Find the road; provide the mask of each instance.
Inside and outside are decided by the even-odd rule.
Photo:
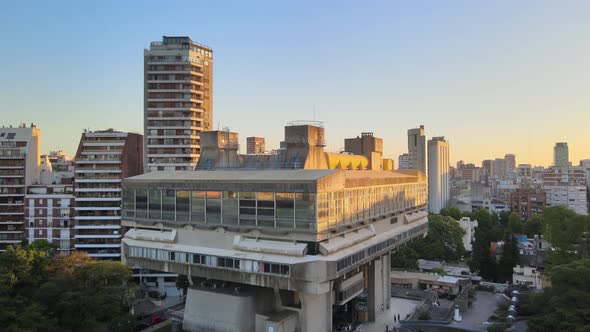
[[[501,303],[508,300],[500,293],[476,292],[476,298],[472,305],[467,312],[462,312],[461,315],[464,319],[460,322],[452,322],[451,325],[473,329],[486,330],[487,326],[483,324],[493,314],[499,303]]]

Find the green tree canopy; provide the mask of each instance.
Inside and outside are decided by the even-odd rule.
[[[554,250],[550,251],[549,262],[552,265],[564,264],[580,258],[590,258],[590,242],[588,237],[590,230],[590,221],[588,217],[576,214],[573,210],[559,206],[549,207],[544,210],[542,220],[545,239],[550,243]]]
[[[424,240],[416,242],[415,249],[420,258],[436,260],[444,260],[451,261],[460,259],[465,254],[462,238],[465,233],[457,221],[450,217],[445,217],[438,215],[429,215],[429,227],[428,234]]]
[[[418,265],[417,261],[419,257],[415,250],[414,251],[413,245],[407,245],[399,248],[391,253],[391,267],[400,269],[409,270],[418,270]]]

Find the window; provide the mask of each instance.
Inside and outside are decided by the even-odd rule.
[[[162,219],[165,220],[169,220],[174,221],[175,219],[175,208],[176,194],[175,190],[164,190],[163,192],[162,203]]]
[[[221,224],[221,192],[217,191],[207,191],[206,208],[206,220],[207,224]]]
[[[267,227],[274,227],[274,216],[275,210],[274,193],[257,193],[257,214],[258,226]]]
[[[131,189],[124,189],[123,192],[123,210],[124,216],[130,217],[134,217],[135,215],[135,191]]]
[[[316,216],[315,207],[315,194],[311,193],[296,193],[295,196],[295,218],[296,228],[301,229],[306,229],[311,230],[315,229],[315,220]]]
[[[227,191],[229,192],[223,192],[223,214],[222,212],[223,220],[223,224],[238,224],[239,207],[238,194],[237,192]]]
[[[162,199],[161,194],[161,190],[149,190],[149,219],[162,220],[161,201]]]
[[[294,228],[295,206],[294,197],[295,197],[293,193],[275,193],[276,201],[276,223],[278,228]]]
[[[191,223],[205,223],[206,199],[206,192],[198,191],[192,191],[191,194]]]
[[[190,191],[176,191],[176,221],[189,221],[190,195]]]
[[[135,196],[136,204],[136,217],[139,218],[146,218],[147,216],[147,209],[148,205],[147,198],[147,190],[143,189],[137,189],[135,193],[136,197]]]
[[[256,225],[256,194],[253,192],[239,192],[239,221],[240,225],[248,225],[252,226]]]

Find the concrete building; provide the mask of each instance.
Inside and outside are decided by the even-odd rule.
[[[586,178],[586,172],[580,167],[565,167],[559,166],[546,169],[543,175],[543,188],[546,194],[546,204],[549,206],[564,206],[574,210],[577,214],[588,215],[588,204]]]
[[[33,124],[29,127],[22,123],[18,128],[0,128],[0,251],[4,251],[8,245],[20,244],[24,238],[24,224],[25,220],[24,201],[27,186],[39,182],[40,176],[39,172],[40,162],[40,130]]]
[[[571,164],[569,160],[569,149],[567,143],[568,142],[557,142],[554,148],[554,163],[553,165],[557,167],[567,167],[571,166]]]
[[[533,176],[533,169],[532,165],[528,164],[519,164],[516,171],[518,177],[526,179],[531,179]]]
[[[541,214],[546,204],[546,196],[545,192],[541,191],[536,191],[528,189],[519,188],[511,193],[510,198],[510,206],[511,212],[517,213],[520,217],[522,221],[526,221],[536,215]]]
[[[441,209],[448,207],[450,202],[450,175],[449,146],[448,142],[444,140],[444,137],[434,137],[428,141],[428,200],[429,212],[434,213],[439,213]]]
[[[149,50],[144,51],[144,125],[145,145],[144,168],[146,172],[168,170],[193,170],[200,155],[200,132],[213,129],[213,52],[211,48],[195,43],[188,37],[170,37],[164,36],[161,42],[151,42]]]
[[[82,134],[75,158],[75,173],[74,186],[75,208],[75,249],[81,251],[85,251],[89,256],[99,258],[112,258],[116,259],[120,258],[121,222],[121,185],[122,179],[143,173],[143,135],[117,131],[110,129],[102,131],[86,132]]]
[[[355,306],[347,304],[366,289],[368,296],[367,317],[373,322],[383,308],[390,308],[390,251],[412,239],[425,236],[427,229],[427,186],[424,174],[417,171],[386,171],[369,169],[369,158],[358,155],[324,153],[323,128],[306,125],[287,126],[285,133],[285,150],[276,161],[259,163],[257,169],[245,167],[242,158],[227,156],[238,152],[231,150],[219,151],[221,146],[212,144],[202,151],[212,158],[201,158],[196,171],[149,173],[124,180],[123,226],[130,228],[123,240],[123,262],[128,265],[187,275],[192,283],[186,303],[183,328],[190,331],[211,330],[236,331],[332,331],[335,312],[348,311],[352,317]],[[218,141],[223,132],[202,133],[203,140]],[[223,162],[212,160],[213,156],[227,159]]]
[[[424,127],[422,124],[420,127],[411,129],[408,130],[408,152],[410,160],[410,169],[420,170],[425,174],[427,174],[428,161],[427,160],[427,140]]]
[[[469,164],[465,164],[460,167],[462,168],[457,168],[455,172],[456,176],[457,179],[462,180],[469,182],[480,182],[481,176],[481,169],[470,162]]]
[[[466,252],[472,252],[472,244],[475,240],[475,229],[478,225],[478,220],[472,220],[468,217],[463,217],[458,220],[461,227],[465,232],[463,236],[463,244]]]
[[[363,132],[360,137],[345,139],[345,151],[355,155],[365,156],[368,160],[370,169],[383,169],[382,165],[383,157],[383,140],[374,136],[373,132]]]
[[[247,154],[264,154],[266,150],[265,149],[265,138],[263,137],[247,137]]]
[[[398,156],[398,169],[401,170],[406,170],[411,169],[411,166],[412,164],[410,160],[410,155],[406,153],[403,154]]]
[[[485,176],[483,177],[487,178],[492,176],[492,165],[493,161],[491,160],[484,160],[483,159],[481,168],[483,173],[482,176]]]

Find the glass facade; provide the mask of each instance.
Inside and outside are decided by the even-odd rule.
[[[123,189],[123,212],[125,217],[132,218],[169,221],[181,224],[209,224],[251,226],[270,228],[295,229],[321,231],[335,227],[385,215],[389,213],[398,213],[427,203],[427,190],[425,182],[345,189],[340,191],[319,193],[243,192],[231,191],[202,191],[146,189]]]

